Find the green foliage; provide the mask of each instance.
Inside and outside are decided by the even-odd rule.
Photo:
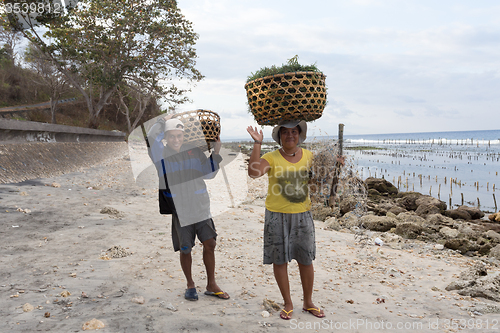
[[[85,0],[66,17],[54,18],[50,24],[51,30],[46,33],[46,37],[54,38],[55,43],[49,46],[48,50],[75,64],[86,78],[105,87],[111,87],[129,76],[138,77],[156,84],[158,80],[174,75],[196,80],[202,79],[202,75],[194,68],[196,55],[193,45],[198,37],[193,31],[191,23],[184,19],[175,1],[115,0]]]
[[[316,66],[316,64],[306,65],[302,65],[298,63],[298,57],[297,55],[289,59],[287,63],[277,67],[274,65],[270,67],[265,67],[260,69],[254,73],[247,77],[247,83],[253,80],[267,76],[285,73],[290,72],[309,71],[316,72],[321,72]]]
[[[23,30],[24,36],[37,45],[41,50],[52,58],[58,67],[69,79],[72,85],[81,91],[87,101],[90,117],[88,126],[96,128],[99,114],[119,85],[123,84],[140,86],[141,92],[165,97],[171,103],[182,103],[187,100],[184,96],[189,90],[176,88],[171,82],[173,78],[185,78],[189,82],[202,80],[203,76],[195,67],[196,52],[194,46],[198,36],[192,29],[192,25],[181,13],[176,1],[168,0],[151,1],[147,0],[83,0],[66,15],[37,18],[48,30],[42,39],[33,27],[28,30]],[[94,96],[100,96],[96,104]],[[165,88],[165,82],[170,82]]]
[[[11,54],[8,49],[4,46],[5,47],[0,48],[0,63],[10,62],[11,56]]]

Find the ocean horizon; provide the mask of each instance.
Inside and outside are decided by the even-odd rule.
[[[344,139],[346,142],[359,143],[379,142],[385,140],[398,140],[402,141],[411,140],[422,142],[435,143],[439,141],[451,143],[466,143],[470,144],[473,142],[483,144],[490,142],[490,144],[500,144],[500,129],[496,130],[482,130],[460,131],[425,132],[397,133],[371,134],[344,134]],[[337,135],[333,136],[315,136],[314,133],[308,135],[308,140],[305,142],[310,142],[314,140],[333,140],[337,139]],[[222,139],[222,142],[247,142],[252,140],[249,136],[244,138],[236,139]],[[264,138],[264,141],[269,142],[273,141],[272,138]]]
[[[401,191],[415,191],[435,197],[447,203],[448,207],[453,208],[462,205],[474,206],[489,212],[498,211],[496,196],[500,182],[499,174],[500,170],[500,130],[479,131],[430,132],[422,133],[404,133],[355,136],[344,136],[344,154],[353,158],[362,179],[370,177],[385,178],[396,186]]]
[[[449,208],[455,208],[461,205],[475,206],[487,212],[498,211],[495,194],[499,194],[500,178],[500,130],[478,130],[473,131],[459,131],[357,135],[344,135],[343,152],[348,158],[352,158],[360,178],[364,180],[369,177],[384,178],[394,184],[401,191],[414,191],[430,195],[446,202]],[[305,143],[307,148],[314,149],[311,143],[331,140],[335,141],[337,137],[309,135]],[[271,138],[267,138],[266,142],[275,144]],[[249,137],[238,142],[250,142]]]

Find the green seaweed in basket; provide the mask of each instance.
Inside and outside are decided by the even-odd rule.
[[[274,65],[270,67],[265,67],[260,69],[254,73],[247,77],[247,83],[253,80],[263,77],[271,75],[280,74],[290,72],[309,71],[316,72],[320,72],[316,65],[317,64],[307,65],[302,65],[298,63],[298,55],[296,55],[287,61],[288,62],[279,67],[277,67]]]

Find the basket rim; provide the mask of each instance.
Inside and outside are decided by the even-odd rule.
[[[250,83],[254,83],[256,81],[268,78],[275,77],[279,77],[291,74],[291,73],[296,75],[299,74],[305,74],[303,75],[312,74],[317,74],[323,77],[323,78],[327,78],[325,74],[321,72],[307,71],[296,71],[294,72],[288,72],[277,74],[270,75],[258,78],[253,80],[246,83],[244,87],[246,88]]]
[[[174,113],[171,115],[175,116],[187,114],[196,112],[197,114],[200,111],[211,113],[215,115],[220,117],[217,112],[213,111],[214,110],[204,109],[197,109],[195,110],[185,111],[177,113]]]

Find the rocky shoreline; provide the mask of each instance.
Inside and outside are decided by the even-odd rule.
[[[341,198],[339,207],[333,216],[326,218],[325,222],[328,228],[339,231],[353,232],[357,228],[383,233],[390,233],[396,236],[391,239],[412,239],[435,243],[438,248],[446,248],[457,251],[463,255],[483,257],[498,264],[500,257],[500,212],[490,215],[485,220],[485,213],[475,207],[461,206],[455,209],[447,209],[447,203],[434,197],[416,192],[401,192],[391,183],[385,179],[369,177],[364,182],[367,195],[365,205],[366,211],[361,214],[355,211],[359,199],[353,196]]]

